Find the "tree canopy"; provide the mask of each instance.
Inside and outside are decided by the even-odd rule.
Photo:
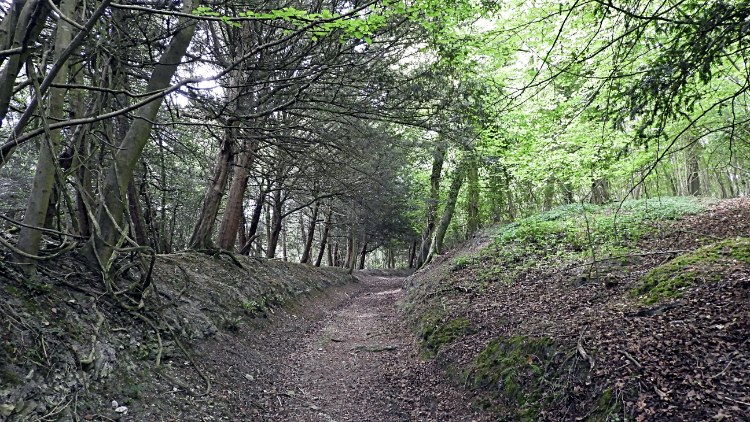
[[[35,262],[75,248],[106,273],[114,274],[124,253],[167,253],[182,249],[217,250],[353,268],[367,265],[416,266],[487,225],[573,202],[601,203],[665,195],[744,196],[748,190],[748,40],[750,5],[737,1],[701,2],[689,0],[660,2],[548,1],[303,1],[127,2],[61,0],[16,0],[2,4],[0,28],[0,212],[7,235],[0,238],[10,257],[33,273]]]

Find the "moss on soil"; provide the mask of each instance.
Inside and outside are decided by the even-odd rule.
[[[542,420],[541,412],[566,393],[566,387],[559,381],[567,375],[571,375],[581,382],[588,376],[588,366],[575,366],[569,358],[576,351],[567,351],[549,338],[532,338],[527,336],[499,337],[491,340],[477,356],[469,369],[460,374],[452,367],[448,372],[450,377],[472,391],[479,394],[475,404],[483,409],[496,411],[503,415],[503,420],[514,421],[533,421]],[[591,422],[602,422],[610,420],[611,416],[620,413],[622,408],[612,388],[598,392],[596,404],[588,413],[584,421]]]
[[[544,369],[555,354],[558,346],[549,338],[530,338],[526,336],[493,338],[476,358],[470,371],[466,373],[464,383],[473,390],[483,390],[488,392],[487,396],[476,403],[482,408],[495,408],[504,412],[513,420],[529,421],[538,419],[540,409],[544,407],[544,395],[542,384],[545,376]]]
[[[680,297],[685,289],[691,286],[698,281],[719,281],[722,277],[722,273],[728,268],[739,264],[745,266],[750,263],[750,238],[737,238],[724,240],[698,249],[678,257],[671,261],[652,270],[643,277],[638,287],[634,290],[634,294],[644,296],[644,301],[648,304],[656,302],[663,298],[674,297]]]
[[[425,355],[429,356],[433,356],[439,351],[441,347],[451,344],[457,339],[471,332],[471,324],[468,319],[461,317],[451,319],[446,317],[446,314],[436,311],[432,311],[423,316],[419,324],[420,344]]]
[[[597,405],[584,420],[587,422],[605,422],[615,420],[620,420],[618,417],[612,418],[621,413],[622,409],[621,403],[617,399],[616,395],[610,387],[602,392],[598,400]]]
[[[16,386],[22,384],[23,380],[14,372],[9,370],[0,370],[0,385],[5,386]]]

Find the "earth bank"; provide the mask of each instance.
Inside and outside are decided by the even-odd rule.
[[[303,332],[329,311],[338,307],[363,287],[342,269],[324,268],[221,254],[181,253],[156,257],[150,288],[139,291],[144,274],[134,267],[125,272],[112,286],[116,295],[106,294],[101,277],[91,271],[73,255],[42,266],[40,280],[26,282],[12,266],[0,262],[0,311],[2,315],[0,359],[0,420],[19,422],[49,420],[106,420],[139,421],[164,420],[220,420],[239,414],[235,409],[252,407],[239,392],[215,390],[223,378],[233,377],[258,388],[266,382],[269,359],[293,346],[296,337],[290,334]],[[232,347],[223,346],[234,344],[253,344],[252,351],[258,356],[235,359],[243,365],[218,368],[215,363],[225,364],[214,352],[231,353]]]
[[[432,363],[474,398],[474,404],[498,415],[499,420],[538,421],[661,421],[750,420],[750,241],[750,201],[739,199],[711,202],[703,212],[649,222],[634,236],[599,254],[595,261],[581,253],[572,223],[559,220],[555,210],[518,224],[522,239],[500,242],[493,228],[408,278],[404,285],[408,291],[405,309],[426,356],[434,356]],[[590,215],[586,225],[596,219],[605,220],[610,215]]]

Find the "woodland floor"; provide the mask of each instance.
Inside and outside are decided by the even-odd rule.
[[[206,385],[192,365],[178,355],[166,362],[172,375],[191,386],[181,389],[158,377],[140,393],[127,414],[118,416],[121,422],[244,421],[334,422],[463,421],[517,420],[520,405],[510,404],[499,386],[467,382],[477,371],[477,356],[498,338],[550,338],[558,347],[545,367],[570,367],[569,378],[550,379],[540,393],[544,403],[532,420],[750,421],[750,269],[742,262],[710,269],[706,277],[684,291],[681,297],[647,305],[630,293],[647,271],[673,259],[676,254],[659,251],[690,251],[725,238],[750,237],[750,200],[728,200],[714,203],[706,212],[663,224],[656,233],[639,240],[636,248],[644,252],[636,265],[601,282],[574,284],[582,263],[556,261],[554,256],[527,256],[538,264],[516,273],[513,283],[494,281],[479,287],[482,260],[474,267],[456,268],[457,259],[490,246],[489,240],[476,238],[472,245],[448,253],[407,281],[420,280],[423,292],[402,290],[405,279],[368,271],[358,273],[359,282],[330,289],[318,298],[268,316],[265,321],[224,330],[212,339],[191,342],[190,347],[201,370],[211,378],[210,394],[200,394]],[[470,323],[470,330],[444,344],[434,359],[425,359],[413,327],[415,312],[436,305],[444,321],[462,318]],[[651,315],[638,312],[679,301],[677,305]],[[79,414],[84,420],[113,420],[92,412]],[[523,361],[535,365],[539,357],[525,354]],[[461,381],[446,376],[446,369],[461,374]],[[609,393],[606,409],[596,406]]]
[[[489,416],[479,416],[465,393],[448,382],[438,367],[429,364],[418,357],[416,341],[396,303],[405,296],[402,289],[403,277],[383,277],[359,273],[361,283],[344,294],[346,298],[328,298],[329,304],[341,300],[341,304],[317,322],[311,323],[301,314],[282,316],[276,323],[260,332],[242,332],[233,337],[196,346],[205,371],[214,374],[212,392],[208,397],[192,397],[177,389],[144,399],[155,404],[134,412],[123,418],[150,421],[222,420],[243,421],[327,421],[395,422],[400,421],[487,421]],[[184,373],[174,373],[199,385],[201,380],[185,365]],[[325,306],[325,302],[313,306]]]
[[[403,299],[402,278],[359,276],[366,286],[365,291],[353,299],[345,306],[330,315],[302,338],[297,349],[279,362],[278,383],[275,390],[264,397],[266,411],[261,419],[272,421],[380,421],[385,422],[408,421],[475,421],[484,420],[476,415],[469,401],[438,372],[431,372],[428,366],[418,356],[413,336],[396,306],[397,301]]]
[[[223,420],[242,421],[480,421],[516,419],[512,405],[494,406],[504,400],[486,386],[473,386],[447,379],[445,369],[450,366],[471,375],[473,361],[492,339],[519,336],[552,339],[564,352],[554,356],[585,369],[586,377],[557,380],[557,391],[543,391],[543,397],[554,395],[537,414],[537,419],[553,421],[580,420],[635,420],[641,421],[698,420],[750,421],[750,274],[745,264],[710,270],[717,282],[703,282],[685,290],[678,306],[653,315],[636,314],[661,304],[645,305],[629,293],[644,274],[675,255],[655,253],[641,256],[636,266],[604,283],[573,284],[581,266],[550,261],[546,269],[519,273],[515,282],[490,284],[480,291],[476,287],[477,274],[471,268],[454,271],[447,282],[431,282],[432,291],[452,291],[440,299],[447,318],[468,318],[473,329],[444,347],[434,359],[424,359],[401,302],[420,300],[419,295],[405,299],[404,278],[359,274],[361,282],[337,299],[310,305],[326,308],[323,319],[306,319],[303,310],[279,318],[273,326],[260,331],[241,332],[210,343],[195,346],[207,372],[214,374],[213,393],[207,398],[196,398],[175,392],[148,399],[170,403],[158,412],[153,405],[143,421]],[[689,251],[715,240],[750,235],[750,201],[731,200],[715,203],[705,212],[663,225],[657,234],[638,241],[642,251]],[[441,257],[432,267],[446,266],[467,250],[458,250]],[[605,411],[597,405],[606,390],[614,394]],[[591,361],[576,353],[576,349],[588,350]],[[479,411],[478,402],[490,409]],[[430,277],[430,270],[416,276]],[[191,378],[188,368],[182,377]]]

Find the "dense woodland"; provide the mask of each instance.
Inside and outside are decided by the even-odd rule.
[[[230,251],[248,255],[346,268],[420,266],[445,247],[468,238],[483,226],[512,220],[562,204],[588,202],[598,204],[658,196],[700,195],[725,198],[748,195],[750,132],[748,47],[750,26],[750,4],[744,1],[506,1],[301,1],[13,0],[0,3],[0,151],[0,239],[7,256],[33,273],[34,264],[75,248],[107,273],[125,253],[168,253],[179,250]]]

